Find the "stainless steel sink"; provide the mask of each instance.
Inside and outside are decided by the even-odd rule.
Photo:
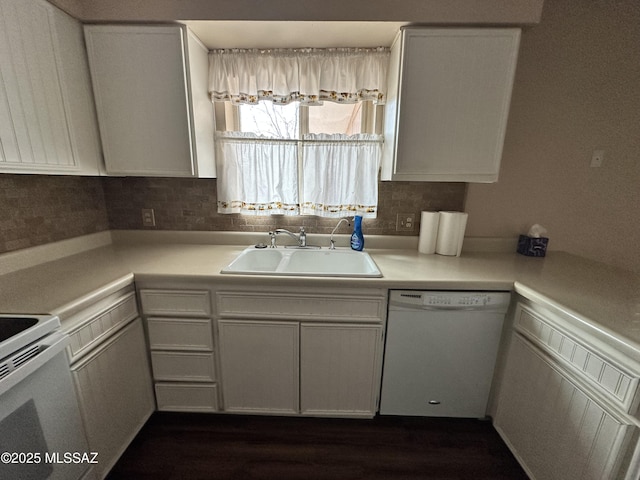
[[[224,274],[266,275],[293,276],[355,277],[382,277],[380,270],[367,252],[360,252],[349,249],[286,249],[282,248],[272,249],[259,249],[252,247],[246,249],[220,272]]]

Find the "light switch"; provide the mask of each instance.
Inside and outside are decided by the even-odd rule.
[[[592,154],[591,163],[590,162],[590,167],[594,168],[598,168],[602,166],[604,159],[605,150],[594,150]]]

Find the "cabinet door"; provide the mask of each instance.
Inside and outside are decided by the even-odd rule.
[[[84,28],[107,173],[111,174],[142,175],[190,176],[194,174],[191,146],[191,121],[188,99],[183,29],[179,26],[127,26],[89,25]]]
[[[81,25],[74,19],[45,1],[37,0],[0,0],[0,144],[0,172],[26,173],[81,174],[98,174],[100,150]]]
[[[392,51],[390,71],[390,89],[385,122],[385,143],[382,180],[458,181],[493,182],[497,180],[509,108],[520,33],[519,29],[460,29],[408,28],[403,30]]]
[[[629,421],[602,406],[575,384],[518,335],[514,335],[508,357],[495,420],[495,426],[521,463],[531,478],[554,480],[602,480],[615,478],[633,429]]]
[[[371,417],[375,415],[377,394],[379,390],[382,329],[381,325],[359,325],[319,324],[301,324],[301,358],[300,362],[301,376],[301,413],[310,415],[347,416],[362,416]]]
[[[141,320],[137,319],[83,360],[71,367],[80,400],[82,414],[91,451],[99,452],[99,464],[94,466],[100,478],[104,477],[138,432],[155,408],[151,377],[148,363],[143,329]]]
[[[295,322],[247,321],[221,320],[218,322],[224,410],[228,412],[298,414],[299,394],[299,324]]]

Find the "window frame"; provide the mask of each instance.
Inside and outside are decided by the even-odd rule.
[[[302,213],[303,209],[302,199],[304,195],[302,190],[305,183],[304,155],[303,151],[306,145],[316,140],[303,139],[304,135],[309,133],[309,108],[319,108],[321,107],[301,105],[296,101],[298,112],[298,138],[285,138],[263,137],[266,139],[295,144],[296,148],[297,179],[298,205],[300,211],[296,214],[301,216],[314,215],[310,213]],[[384,105],[374,104],[372,100],[362,101],[362,109],[360,121],[361,132],[351,135],[373,135],[380,138],[379,142],[383,144]],[[216,131],[216,135],[228,132],[240,132],[240,105],[235,105],[228,101],[223,102],[214,102],[214,111]],[[373,216],[377,216],[377,202],[379,198],[377,192],[377,186],[373,186],[376,192],[376,209]],[[351,138],[343,140],[337,140],[338,143],[348,144],[352,142]],[[379,164],[375,176],[378,182],[381,164]],[[253,135],[261,136],[260,134],[253,131]],[[224,212],[228,214],[237,212]],[[218,157],[216,161],[222,161]],[[366,213],[359,213],[366,216]]]
[[[228,101],[223,102],[214,102],[215,131],[240,131],[240,124],[239,105],[235,105]],[[384,110],[384,105],[375,104],[371,101],[362,101],[361,133],[365,133],[382,134],[383,130]],[[309,108],[319,108],[314,106],[299,105],[298,104],[299,116],[299,130],[297,139],[290,139],[293,141],[301,141],[304,134],[309,133]]]

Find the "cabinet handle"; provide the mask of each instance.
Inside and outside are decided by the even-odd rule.
[[[435,400],[430,400],[428,403],[431,405],[438,405],[442,402]]]

